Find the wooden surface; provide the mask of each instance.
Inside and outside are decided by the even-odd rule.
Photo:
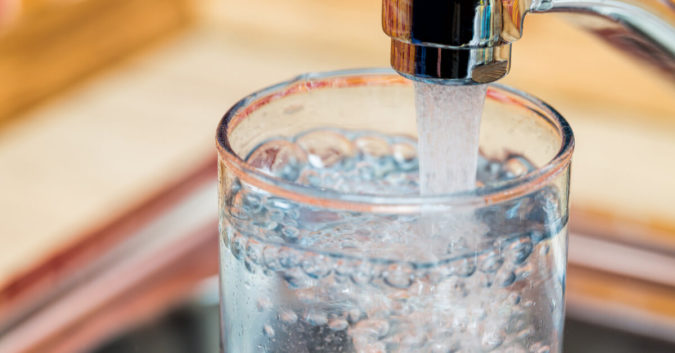
[[[19,2],[21,10],[13,22],[0,30],[0,109],[0,124],[58,92],[105,67],[122,59],[130,53],[186,25],[190,18],[192,0],[95,0],[61,1],[28,0]],[[0,0],[0,13],[3,4]]]
[[[121,214],[144,196],[158,190],[214,154],[214,128],[225,110],[238,99],[252,91],[302,72],[371,66],[387,66],[389,42],[380,29],[380,2],[376,0],[283,0],[215,1],[203,2],[200,19],[193,28],[153,52],[116,66],[110,71],[72,89],[0,130],[0,215],[0,245],[5,250],[0,258],[0,286],[10,275],[30,267],[36,260],[77,241],[77,235]],[[639,231],[636,241],[651,241],[662,246],[675,246],[675,176],[675,84],[659,82],[649,69],[638,66],[551,14],[527,17],[524,38],[514,45],[514,66],[505,83],[535,94],[557,108],[572,123],[577,139],[572,181],[573,207],[577,210],[588,210],[606,220],[630,220]]]

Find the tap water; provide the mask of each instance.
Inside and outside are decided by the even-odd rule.
[[[457,222],[457,217],[439,213],[432,215],[436,231],[427,229],[428,213],[388,214],[325,209],[279,197],[234,178],[228,184],[220,217],[222,307],[225,353],[386,353],[558,352],[561,339],[567,215],[559,190],[552,185],[521,197],[470,211],[470,215],[481,222]],[[452,168],[435,175],[420,173],[423,164],[434,159],[419,155],[418,141],[409,137],[387,135],[371,131],[316,129],[288,138],[266,140],[251,152],[246,161],[267,174],[326,193],[334,192],[373,195],[416,195],[427,192],[459,190],[472,186],[471,175],[483,184],[516,177],[536,168],[522,155],[507,155],[501,159],[479,156],[473,142],[447,142],[472,150],[462,157],[473,173]],[[462,172],[462,183],[443,179]],[[438,127],[440,120],[424,126]],[[433,111],[428,115],[437,116],[444,112]]]
[[[476,188],[476,181],[481,117],[487,89],[487,85],[454,86],[433,84],[414,81],[417,130],[418,134],[417,146],[419,165],[419,186],[421,195],[437,195],[470,190]],[[477,237],[467,237],[463,234],[448,234],[446,225],[439,224],[432,214],[426,222],[425,233],[443,232],[446,238],[469,243],[476,241]],[[470,214],[456,216],[451,226],[457,227],[459,223],[474,223],[477,227],[480,223]]]
[[[475,188],[479,138],[481,117],[486,93],[487,85],[458,86],[449,86],[415,82],[419,165],[421,194],[442,194],[468,190]]]

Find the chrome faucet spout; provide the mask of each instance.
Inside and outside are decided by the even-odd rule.
[[[462,85],[488,83],[502,78],[509,72],[511,59],[511,44],[522,36],[524,18],[527,13],[556,12],[568,12],[587,16],[577,16],[577,22],[583,27],[607,41],[615,47],[656,67],[675,81],[675,2],[671,0],[433,0],[383,0],[383,30],[392,39],[391,50],[391,65],[399,73],[412,79],[450,85]]]

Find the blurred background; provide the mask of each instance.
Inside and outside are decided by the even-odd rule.
[[[389,65],[389,41],[380,28],[380,0],[0,0],[0,352],[217,352],[217,242],[214,132],[221,115],[238,99],[255,90],[303,72]],[[675,84],[575,27],[558,14],[528,15],[523,38],[514,44],[512,72],[502,82],[536,95],[559,110],[571,123],[578,141],[573,164],[572,203],[565,352],[675,352]]]

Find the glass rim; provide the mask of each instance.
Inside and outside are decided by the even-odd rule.
[[[393,69],[379,68],[366,68],[301,74],[295,77],[259,90],[241,99],[228,110],[218,124],[216,136],[216,144],[220,158],[231,171],[246,184],[254,186],[277,196],[287,198],[305,204],[315,205],[319,207],[371,212],[396,212],[415,211],[424,206],[426,210],[469,207],[492,204],[514,199],[527,194],[557,175],[569,165],[574,147],[574,137],[569,123],[551,106],[539,99],[521,91],[501,84],[493,83],[488,85],[488,98],[506,100],[506,104],[516,104],[526,107],[506,97],[498,97],[494,91],[502,91],[515,96],[542,110],[545,114],[537,113],[538,117],[546,120],[555,127],[561,137],[560,147],[555,156],[542,166],[531,172],[513,179],[487,184],[480,188],[446,194],[428,195],[400,195],[344,193],[331,189],[323,189],[299,184],[269,175],[251,166],[234,152],[227,137],[228,132],[236,127],[239,113],[247,112],[241,119],[265,104],[293,94],[301,94],[316,89],[358,86],[352,82],[360,84],[377,83],[379,80],[366,80],[368,76],[380,78],[380,84],[388,82],[408,85],[411,81],[400,76]],[[337,80],[340,78],[361,78],[355,81]]]

